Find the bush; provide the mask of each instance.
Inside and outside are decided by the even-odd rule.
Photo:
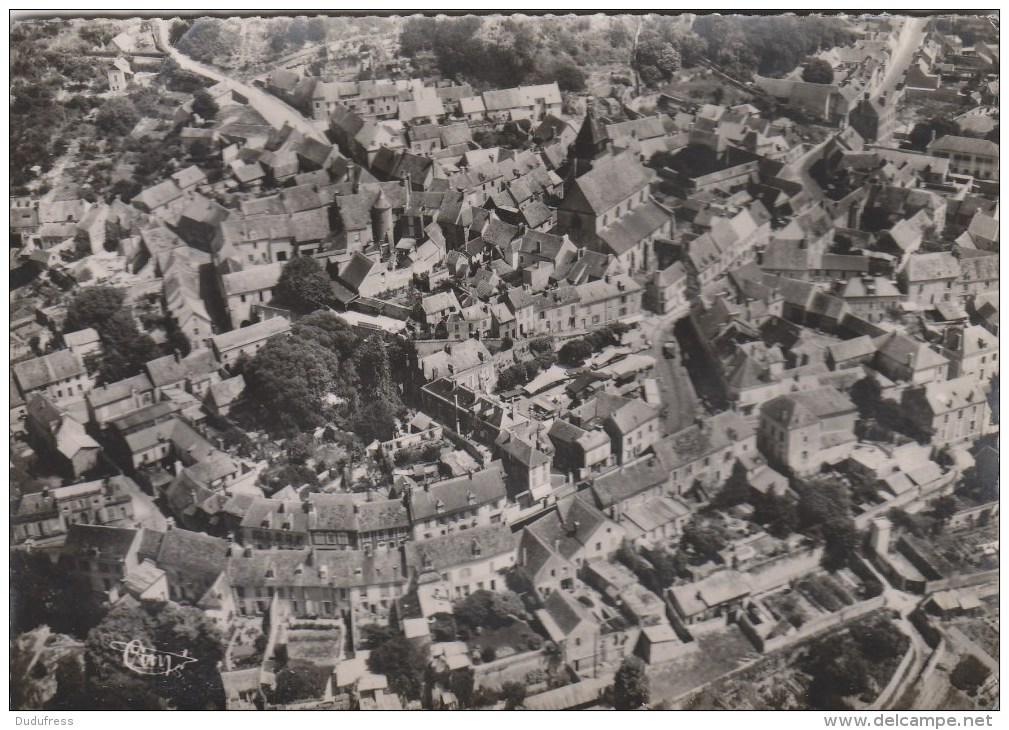
[[[488,646],[481,651],[481,660],[485,663],[493,662],[496,658],[496,651],[494,647]]]

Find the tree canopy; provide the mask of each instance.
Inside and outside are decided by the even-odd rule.
[[[650,696],[649,682],[643,661],[634,655],[623,660],[615,675],[612,687],[613,703],[614,708],[618,710],[632,710],[644,706],[649,702]]]
[[[129,133],[139,120],[139,115],[135,107],[128,99],[118,96],[106,100],[98,110],[95,119],[95,124],[98,129],[111,136],[123,136]]]
[[[372,649],[367,661],[368,668],[371,672],[386,675],[391,690],[405,698],[412,700],[420,698],[423,685],[424,671],[427,664],[427,658],[416,646],[403,636],[396,635],[378,644]]]
[[[366,443],[375,439],[388,440],[395,432],[396,421],[404,411],[398,388],[409,374],[409,343],[391,336],[376,334],[363,339],[343,320],[329,311],[315,311],[297,321],[288,337],[269,341],[243,367],[249,403],[256,407],[256,416],[263,427],[275,434],[287,434],[333,421],[341,428],[355,432]]]
[[[831,84],[834,79],[834,73],[832,68],[826,60],[819,58],[813,58],[808,60],[803,69],[802,75],[802,79],[807,82],[821,84]]]
[[[101,622],[89,633],[85,644],[89,683],[97,705],[94,709],[158,709],[165,706],[188,710],[223,709],[224,699],[218,664],[223,658],[222,635],[214,623],[199,609],[161,601],[124,601],[115,605]],[[159,651],[188,656],[196,659],[171,676],[136,674],[123,665],[123,643],[138,641]]]
[[[296,256],[284,264],[275,292],[278,300],[298,312],[309,312],[324,308],[331,302],[333,297],[330,278],[314,258],[306,256]]]
[[[219,111],[219,106],[207,90],[203,89],[199,89],[194,92],[192,109],[194,113],[206,120],[210,120],[215,118]]]
[[[89,327],[95,328],[103,343],[103,354],[99,362],[99,368],[102,379],[105,383],[115,382],[139,373],[147,362],[161,354],[156,343],[150,336],[140,331],[128,307],[124,303],[125,293],[112,287],[89,287],[76,294],[70,301],[63,331],[70,332]]]
[[[497,592],[486,590],[477,590],[457,604],[453,608],[456,619],[473,629],[482,628],[495,628],[508,625],[517,619],[523,619],[526,614],[521,598],[511,591]]]
[[[924,152],[929,143],[946,135],[961,135],[960,125],[953,119],[944,116],[942,117],[935,117],[929,120],[916,123],[908,136],[908,145],[912,149]]]

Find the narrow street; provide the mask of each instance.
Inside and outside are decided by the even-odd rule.
[[[652,353],[656,360],[656,372],[663,404],[663,415],[665,432],[669,434],[675,433],[691,425],[697,414],[697,397],[687,372],[681,360],[682,352],[677,344],[677,353],[675,358],[667,358],[663,350],[665,344],[671,340],[675,341],[673,331],[677,320],[675,314],[655,319],[650,335],[652,342]]]
[[[200,63],[174,49],[168,43],[168,22],[162,18],[157,23],[161,46],[179,66],[216,82],[227,81],[237,92],[249,99],[249,106],[256,110],[270,125],[279,129],[286,123],[307,136],[326,142],[325,136],[314,121],[308,119],[295,109],[279,99],[262,90],[238,80],[210,67]]]
[[[882,81],[877,88],[873,95],[874,98],[891,91],[901,82],[914,54],[921,46],[924,35],[927,18],[923,17],[908,17],[901,31],[897,48],[894,52]]]

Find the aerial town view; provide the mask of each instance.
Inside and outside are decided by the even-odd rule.
[[[15,16],[10,25],[10,709],[15,710],[639,710],[992,711],[999,702],[999,36],[997,15],[680,14],[475,14],[129,17]]]

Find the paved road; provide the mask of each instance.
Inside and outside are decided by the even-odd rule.
[[[179,52],[168,44],[168,22],[160,19],[158,25],[161,46],[181,67],[217,82],[226,81],[238,92],[249,100],[249,105],[274,127],[281,128],[285,122],[304,134],[324,142],[328,142],[313,121],[306,118],[297,110],[275,97],[259,89],[194,60]]]
[[[912,60],[914,54],[921,46],[925,33],[926,17],[912,17],[906,19],[898,40],[898,45],[892,56],[886,72],[881,83],[873,95],[875,97],[892,90],[902,81],[905,72]]]
[[[897,45],[882,81],[872,96],[877,97],[882,93],[892,91],[902,80],[916,50],[920,48],[924,35],[924,30],[927,19],[923,17],[908,18],[901,30]],[[782,172],[782,177],[800,182],[805,190],[814,202],[826,200],[827,196],[810,174],[810,168],[821,158],[824,148],[832,138],[830,137],[822,143],[813,147],[797,160],[787,165]]]
[[[663,352],[663,347],[666,342],[674,339],[673,330],[678,314],[674,314],[655,319],[650,334],[652,341],[653,356],[657,359],[656,368],[664,412],[664,427],[667,434],[675,433],[691,425],[694,421],[697,410],[697,398],[691,382],[678,353],[675,359],[667,359]]]

